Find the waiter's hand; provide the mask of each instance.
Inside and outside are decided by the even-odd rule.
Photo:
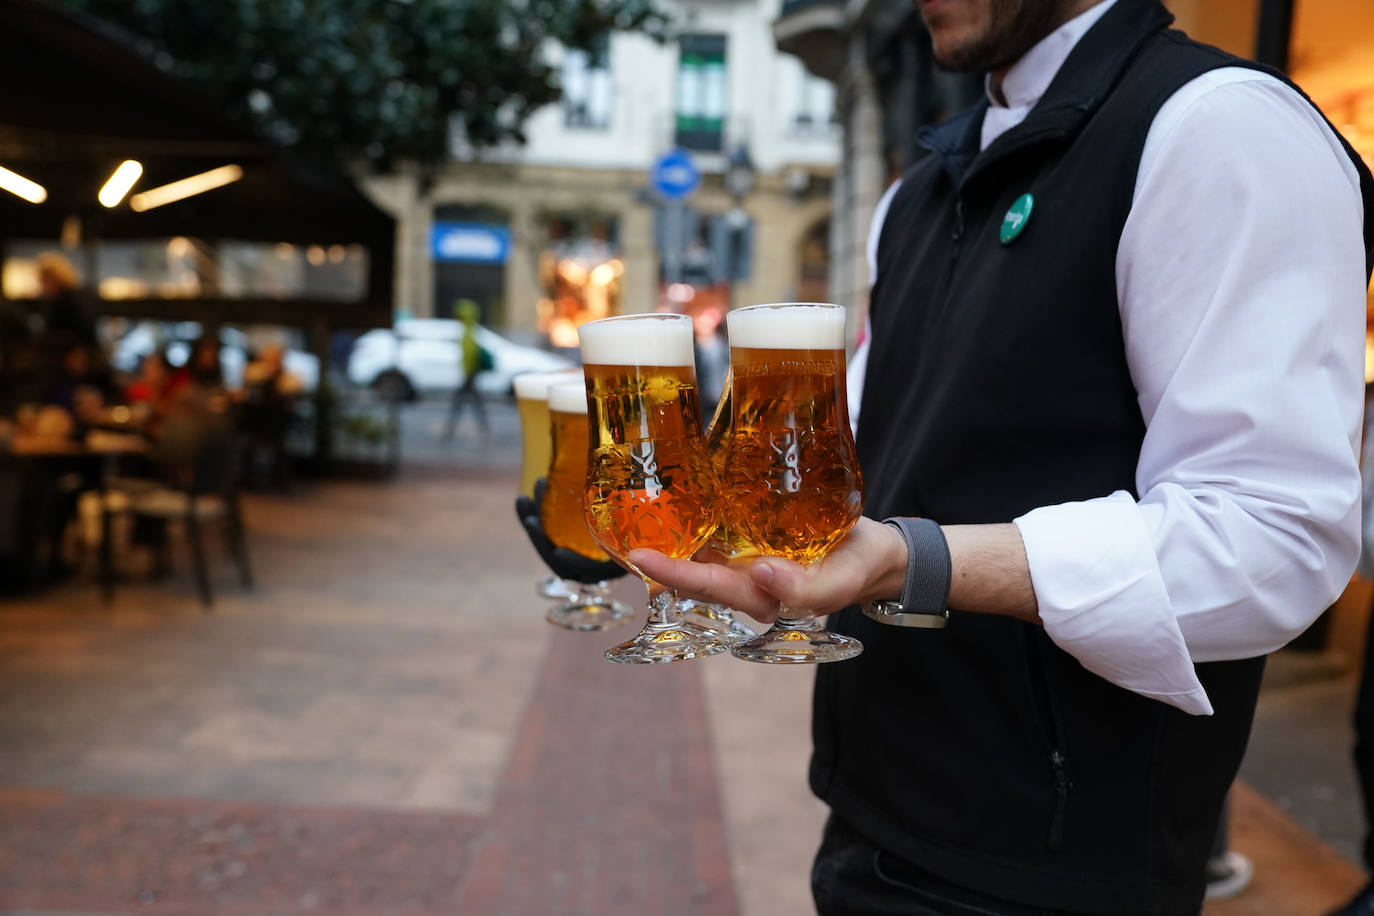
[[[902,536],[894,527],[862,517],[848,535],[820,562],[806,566],[776,556],[728,561],[709,549],[699,552],[693,560],[674,560],[654,550],[640,549],[629,552],[629,561],[657,582],[676,588],[683,597],[722,604],[745,613],[762,622],[771,623],[778,615],[779,604],[795,610],[823,615],[862,601],[900,598],[907,569],[907,546]]]

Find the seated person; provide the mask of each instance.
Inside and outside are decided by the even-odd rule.
[[[197,339],[184,368],[193,384],[206,389],[216,390],[224,388],[224,380],[220,356],[220,342],[215,336],[207,334]]]
[[[63,352],[59,367],[46,386],[42,399],[44,403],[64,408],[80,419],[85,420],[103,407],[113,388],[110,374],[103,366],[98,350],[86,343],[74,343]]]
[[[160,353],[151,353],[141,361],[138,376],[125,387],[124,396],[129,404],[146,412],[149,424],[155,424],[167,415],[176,399],[189,383],[189,374],[173,372],[164,355]]]
[[[301,380],[286,369],[284,363],[284,348],[279,344],[272,343],[264,347],[258,358],[249,363],[244,369],[244,382],[245,394],[249,400],[269,400],[289,398],[299,394],[303,387]]]

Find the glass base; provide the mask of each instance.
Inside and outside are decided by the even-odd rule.
[[[630,620],[634,613],[632,608],[622,602],[595,599],[591,600],[565,602],[552,606],[545,615],[549,623],[565,628],[580,631],[596,631],[610,629],[622,625]]]
[[[609,661],[626,664],[648,664],[677,661],[707,657],[725,652],[730,644],[721,636],[708,631],[688,626],[680,622],[675,624],[661,625],[651,623],[633,639],[607,650],[604,655]]]
[[[829,632],[814,618],[780,618],[769,631],[752,639],[737,643],[731,649],[732,655],[748,661],[777,664],[810,664],[838,661],[857,657],[864,649],[857,639]]]
[[[568,583],[556,575],[550,574],[538,582],[535,587],[536,593],[541,597],[549,599],[560,599],[567,598],[574,593]]]
[[[722,605],[702,602],[687,599],[678,602],[683,619],[688,625],[713,632],[724,636],[732,642],[749,639],[757,635],[756,631],[740,621],[736,612]]]

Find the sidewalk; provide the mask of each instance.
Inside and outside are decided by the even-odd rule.
[[[809,745],[809,670],[750,665],[725,657],[670,666],[624,667],[604,663],[600,652],[622,633],[570,633],[547,626],[532,587],[541,570],[512,519],[514,475],[494,459],[475,470],[414,470],[392,484],[327,484],[288,498],[256,497],[247,505],[251,549],[259,586],[252,594],[236,589],[228,561],[218,566],[216,610],[202,614],[183,558],[167,583],[123,587],[109,609],[84,581],[31,599],[0,602],[0,914],[151,916],[617,914],[796,916],[811,912],[807,875],[824,813],[803,782]],[[1235,901],[1208,909],[1217,916],[1314,916],[1359,885],[1360,872],[1266,800],[1244,789],[1237,794],[1234,845],[1258,863],[1255,887]],[[642,587],[620,580],[621,599],[642,604]]]

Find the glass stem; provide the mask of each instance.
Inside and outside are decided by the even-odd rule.
[[[653,629],[665,629],[678,627],[681,623],[676,594],[675,590],[661,586],[650,585],[648,598],[649,614],[646,628]]]
[[[593,595],[590,586],[579,582],[570,582],[571,586],[567,604],[570,606],[582,607],[590,603]]]
[[[779,615],[774,625],[776,629],[797,630],[815,629],[815,618],[812,612],[793,609],[779,602]]]

